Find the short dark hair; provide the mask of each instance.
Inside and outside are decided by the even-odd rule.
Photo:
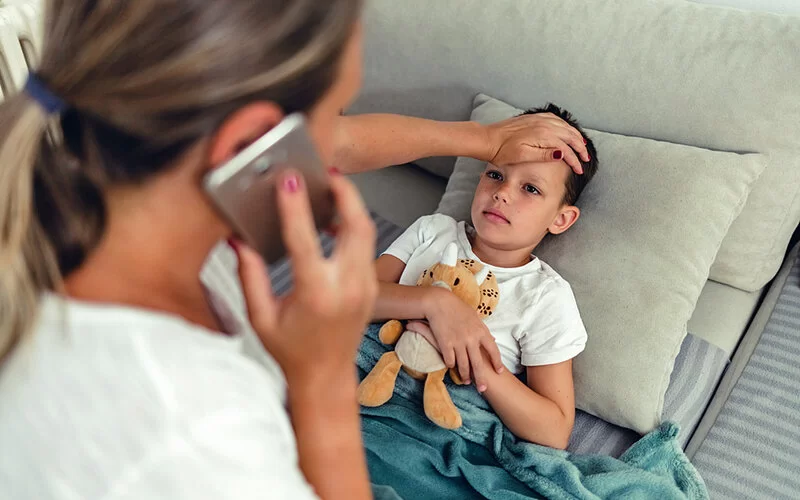
[[[598,168],[598,158],[596,149],[591,139],[587,137],[577,121],[573,117],[571,113],[549,102],[546,106],[538,108],[533,108],[521,114],[524,115],[546,113],[551,113],[562,119],[577,130],[582,136],[586,142],[587,150],[590,156],[590,160],[586,162],[579,158],[584,173],[580,175],[571,170],[566,182],[566,192],[562,203],[568,205],[574,205],[577,201],[585,187],[594,176]]]

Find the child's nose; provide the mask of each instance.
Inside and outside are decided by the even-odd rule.
[[[496,191],[493,197],[495,201],[501,202],[504,203],[508,203],[509,201],[509,195],[507,190],[503,186]]]

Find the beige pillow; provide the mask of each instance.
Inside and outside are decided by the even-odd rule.
[[[743,155],[587,130],[597,148],[601,167],[578,201],[582,214],[575,226],[562,235],[546,239],[534,252],[553,267],[572,285],[589,337],[585,352],[577,357],[574,368],[577,407],[611,422],[644,433],[654,428],[660,422],[667,386],[689,319],[726,232],[743,207],[752,186],[766,166],[764,155]],[[438,211],[466,221],[475,187],[485,163],[459,157]],[[487,124],[519,114],[520,110],[482,94],[476,97],[472,119]],[[581,110],[571,110],[579,119]]]

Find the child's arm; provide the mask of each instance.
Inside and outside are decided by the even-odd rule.
[[[399,280],[405,268],[405,263],[392,255],[384,254],[376,260],[376,272],[379,283],[379,293],[375,305],[373,320],[379,320],[396,319],[400,320],[425,318],[430,302],[436,300],[436,296],[445,290],[432,287],[421,287],[398,285]]]
[[[561,449],[566,448],[573,428],[575,412],[574,393],[572,370],[572,359],[563,362],[550,365],[527,367],[527,386],[511,373],[507,372],[501,374],[489,373],[489,389],[484,392],[484,396],[506,426],[519,438],[535,443]]]
[[[466,383],[470,381],[470,367],[474,373],[476,386],[481,391],[488,387],[487,373],[503,371],[501,356],[493,336],[474,310],[449,291],[438,287],[426,287],[406,286],[397,284],[405,268],[405,263],[392,255],[384,254],[376,261],[376,271],[379,282],[379,291],[373,315],[373,320],[398,319],[427,319],[430,323],[445,364],[451,368],[457,365],[462,378]],[[489,353],[488,360],[485,362],[481,352]]]

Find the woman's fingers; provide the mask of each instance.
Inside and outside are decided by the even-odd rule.
[[[575,152],[566,143],[562,143],[563,145],[560,149],[562,150],[563,160],[572,168],[575,173],[579,174],[583,174],[583,168],[581,162]]]
[[[306,190],[305,183],[299,173],[293,170],[287,170],[278,177],[276,189],[277,193],[277,203],[280,216],[283,238],[288,254],[292,261],[292,266],[295,280],[298,284],[314,282],[314,278],[319,276],[322,259],[322,253],[309,199]]]
[[[588,161],[590,159],[584,138],[580,132],[574,127],[559,117],[550,113],[544,114],[554,121],[553,122],[554,127],[559,130],[558,138],[564,142],[584,161]]]
[[[238,270],[245,298],[250,321],[256,331],[262,334],[275,331],[277,320],[278,301],[273,294],[268,274],[262,259],[258,253],[248,247],[242,242],[230,239],[229,244],[236,251],[239,262]]]

